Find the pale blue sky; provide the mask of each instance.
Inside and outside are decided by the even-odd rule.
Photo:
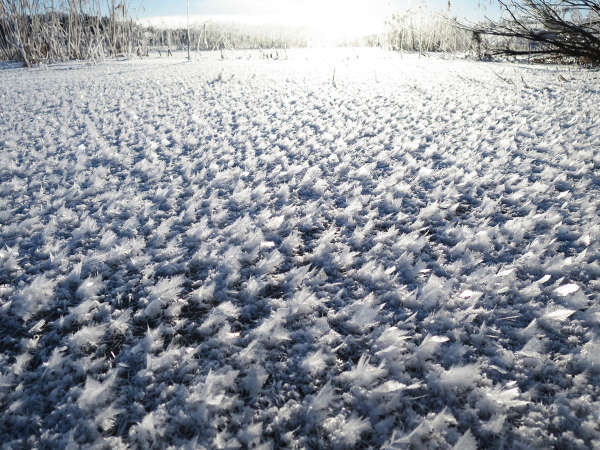
[[[395,12],[421,11],[421,14],[412,16],[416,23],[425,23],[436,12],[443,12],[451,16],[474,21],[498,15],[498,7],[494,0],[452,0],[448,11],[448,0],[190,0],[190,24],[193,28],[209,21],[225,23],[243,23],[257,25],[282,25],[288,27],[301,27],[309,30],[313,39],[322,43],[355,38],[385,31],[385,23]],[[130,14],[141,19],[141,23],[159,27],[175,28],[186,26],[186,0],[161,1],[157,0],[132,0],[140,2],[138,9],[130,8]]]
[[[326,5],[340,0],[321,0],[317,2],[309,0],[190,0],[190,14],[205,16],[274,16],[284,14],[301,9],[305,11],[307,16],[320,13],[314,5]],[[429,0],[425,1],[413,0],[359,0],[351,2],[362,11],[368,9],[372,11],[374,15],[382,15],[391,11],[400,10],[410,7],[415,7],[421,4],[427,4],[431,9],[447,10],[449,0]],[[139,17],[171,16],[186,15],[186,0],[133,0],[139,5],[135,14]],[[494,0],[451,0],[450,15],[475,19],[496,15],[498,10]],[[349,4],[348,0],[344,4]]]

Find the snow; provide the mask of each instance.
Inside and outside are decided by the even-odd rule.
[[[562,297],[565,297],[571,294],[575,293],[579,290],[579,286],[573,283],[569,283],[558,287],[555,290],[556,294],[557,294]]]
[[[289,50],[287,60],[263,60],[257,52],[201,53],[189,64],[181,57],[66,64],[28,69],[10,66],[0,70],[0,379],[0,433],[7,448],[64,447],[71,446],[229,448],[261,447],[340,448],[592,448],[600,445],[599,400],[600,184],[599,72],[571,67],[479,62],[357,49]]]
[[[544,318],[549,319],[551,319],[561,321],[565,320],[571,316],[576,311],[564,308],[560,308],[553,311],[549,312],[544,315]]]

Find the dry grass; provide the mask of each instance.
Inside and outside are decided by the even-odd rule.
[[[21,61],[27,66],[39,63],[72,60],[97,60],[111,55],[126,54],[134,52],[140,53],[143,42],[142,30],[127,16],[127,2],[122,2],[117,5],[114,0],[109,5],[104,5],[98,0],[61,0],[54,2],[44,2],[37,0],[0,0],[0,54],[3,58]]]
[[[394,50],[403,51],[434,52],[455,52],[472,50],[475,44],[472,33],[459,29],[451,19],[442,13],[437,14],[424,8],[418,8],[393,15],[387,23],[387,39],[389,47]]]

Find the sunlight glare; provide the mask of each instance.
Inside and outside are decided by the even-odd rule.
[[[361,0],[308,0],[301,2],[288,2],[288,6],[283,12],[288,22],[310,27],[313,31],[316,39],[326,43],[341,39],[351,39],[378,32],[382,30],[385,19],[389,13],[389,3],[378,0],[367,1]]]

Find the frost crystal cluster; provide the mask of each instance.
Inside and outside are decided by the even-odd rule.
[[[6,448],[58,447],[137,448],[588,448],[600,446],[600,141],[598,72],[557,67],[516,66],[410,56],[372,51],[340,50],[335,53],[290,50],[287,60],[261,60],[256,53],[202,54],[189,64],[175,58],[0,70],[0,364],[0,435]]]

